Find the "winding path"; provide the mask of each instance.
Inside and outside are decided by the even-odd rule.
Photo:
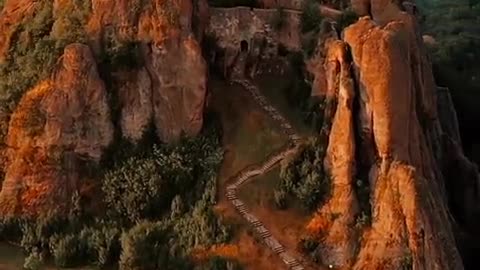
[[[248,91],[259,105],[267,112],[270,117],[279,122],[283,132],[289,136],[290,143],[288,148],[272,155],[266,161],[259,165],[252,168],[250,167],[241,171],[231,182],[234,182],[226,187],[226,197],[233,205],[246,221],[248,221],[255,231],[261,238],[267,247],[277,254],[288,267],[293,270],[303,270],[305,269],[298,260],[288,252],[285,248],[271,233],[258,218],[253,215],[247,208],[244,202],[239,199],[237,195],[237,189],[244,184],[255,177],[266,173],[287,156],[297,151],[298,142],[301,138],[294,131],[292,127],[285,118],[283,118],[277,110],[267,102],[266,98],[260,93],[257,87],[248,80],[241,79],[232,80],[233,82],[240,84]]]

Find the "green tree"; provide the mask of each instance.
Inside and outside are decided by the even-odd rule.
[[[68,234],[64,235],[58,234],[54,234],[49,241],[50,247],[50,251],[53,257],[56,266],[63,267],[72,267],[78,265],[85,258],[84,253],[86,249],[86,243],[81,241],[76,234]]]
[[[281,180],[279,190],[292,195],[299,200],[306,209],[311,210],[315,210],[324,199],[329,191],[330,185],[329,177],[324,173],[323,169],[324,147],[320,139],[315,138],[307,144],[297,158],[292,160],[287,164],[281,168],[280,176]]]
[[[148,269],[152,270],[163,269],[169,269],[164,266],[168,266],[169,258],[169,249],[168,245],[169,241],[169,228],[163,224],[158,222],[150,222],[142,221],[136,225],[126,233],[122,234],[121,241],[122,251],[119,266],[121,270],[139,270]]]
[[[171,217],[174,218],[180,217],[183,214],[184,210],[184,205],[181,196],[177,195],[176,195],[172,201],[171,206]]]

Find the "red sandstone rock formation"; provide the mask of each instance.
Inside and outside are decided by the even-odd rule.
[[[98,162],[102,156],[102,152],[113,140],[113,126],[111,122],[105,87],[97,72],[95,60],[86,45],[73,44],[66,47],[60,62],[51,77],[38,85],[24,96],[11,117],[6,143],[8,147],[6,176],[0,194],[0,214],[33,214],[64,209],[68,206],[72,192],[78,190],[78,182],[81,175],[77,167],[82,159]]]
[[[153,115],[152,94],[152,84],[148,73],[145,68],[138,69],[140,70],[128,72],[124,71],[114,74],[119,88],[119,98],[121,110],[121,117],[120,117],[122,133],[124,137],[132,141],[136,142],[140,140],[144,134],[145,130],[151,123]]]
[[[29,0],[6,0],[4,6],[3,10],[0,11],[0,62],[4,61],[6,54],[11,45],[11,40],[15,32],[17,25],[21,24],[23,20],[35,11],[35,6],[39,3]]]
[[[471,217],[478,213],[478,169],[464,157],[460,145],[455,114],[448,99],[436,87],[431,69],[415,19],[388,1],[372,1],[372,11],[375,21],[365,16],[344,31],[344,44],[340,41],[327,43],[327,52],[337,51],[333,68],[328,61],[332,56],[327,56],[324,68],[313,73],[319,81],[314,85],[327,85],[326,97],[336,96],[338,103],[330,134],[325,169],[332,175],[333,189],[331,198],[319,211],[308,228],[323,235],[321,256],[324,263],[341,266],[345,269],[398,269],[411,264],[414,269],[464,269],[455,243],[454,232],[457,228],[447,206],[452,202],[460,207],[456,211],[466,217]],[[367,177],[370,184],[370,201],[372,212],[372,224],[369,228],[353,230],[351,224],[356,213],[356,197],[351,190],[355,177]],[[352,132],[352,107],[345,97],[348,91],[342,91],[342,82],[348,82],[345,73],[349,57],[339,49],[348,45],[351,49],[356,87],[356,98],[359,105],[355,123],[357,136]],[[330,213],[341,213],[341,218],[328,218]],[[450,184],[459,175],[462,179],[461,183]],[[356,143],[359,149],[353,159],[353,150]],[[360,245],[357,253],[353,250],[358,241]],[[359,175],[361,170],[368,174]]]
[[[139,71],[135,69],[129,79],[131,84],[144,86],[131,88],[128,95],[122,96],[124,104],[135,104],[135,100],[124,100],[128,97],[137,98],[146,95],[150,91],[152,99],[151,103],[154,122],[159,138],[163,141],[177,140],[182,132],[188,135],[197,135],[203,125],[203,112],[206,96],[207,66],[202,56],[200,45],[193,36],[192,27],[192,12],[196,9],[197,35],[201,37],[208,20],[208,4],[200,3],[194,8],[190,0],[154,0],[138,8],[142,1],[110,1],[93,1],[93,13],[88,26],[90,35],[94,38],[95,48],[100,49],[105,32],[112,31],[119,40],[137,42],[143,44],[142,48],[144,67]],[[122,124],[127,136],[135,140],[138,138],[146,124],[144,117],[138,118],[141,123],[135,123],[131,115],[141,115],[146,111],[151,109],[129,106],[130,114],[121,114],[130,119],[121,119]],[[125,130],[128,126],[136,130]],[[149,91],[143,87],[152,87]],[[143,75],[146,70],[148,78]],[[146,101],[141,103],[147,105]]]
[[[357,243],[351,240],[356,237],[355,226],[355,219],[359,209],[354,187],[356,165],[355,156],[355,138],[353,108],[354,92],[354,83],[348,60],[346,44],[338,40],[327,43],[328,50],[325,62],[325,66],[328,89],[327,93],[337,97],[337,106],[335,110],[332,126],[330,132],[330,138],[325,159],[325,168],[332,180],[331,199],[322,207],[308,226],[310,232],[316,234],[322,234],[323,238],[320,244],[320,255],[323,263],[331,265],[344,265],[350,263],[354,257]]]
[[[74,191],[78,190],[78,181],[82,176],[77,167],[81,165],[81,159],[97,162],[101,159],[104,150],[113,140],[113,128],[109,105],[119,106],[120,112],[118,123],[125,138],[137,143],[150,123],[154,124],[159,138],[165,142],[177,140],[182,133],[192,136],[197,135],[202,127],[206,95],[207,75],[207,66],[202,56],[201,47],[193,35],[192,24],[193,12],[198,23],[195,33],[200,38],[208,21],[208,3],[201,0],[194,9],[190,0],[160,0],[144,1],[136,0],[106,1],[94,0],[86,29],[90,46],[75,44],[67,47],[59,65],[49,79],[39,83],[26,93],[12,115],[8,128],[7,149],[1,158],[6,175],[0,195],[0,212],[8,214],[34,214],[64,206]],[[122,67],[111,71],[112,84],[120,104],[107,104],[105,85],[96,71],[107,37],[121,43],[136,43],[140,49],[137,56],[140,64],[133,67]],[[8,1],[0,17],[0,61],[4,61],[6,54],[11,47],[10,40],[18,24],[36,10],[37,1]],[[53,5],[53,25],[51,34],[54,39],[59,29],[70,30],[58,16],[64,9],[76,9],[71,0],[54,0]]]

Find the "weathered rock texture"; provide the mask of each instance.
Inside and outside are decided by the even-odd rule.
[[[262,60],[277,57],[279,52],[279,46],[292,51],[298,51],[301,47],[300,16],[302,12],[290,10],[284,10],[283,24],[278,28],[274,27],[275,18],[281,14],[275,9],[253,9],[246,7],[237,7],[233,8],[210,8],[210,22],[205,33],[216,40],[216,48],[214,48],[209,63],[222,69],[225,76],[230,76],[231,73],[235,73],[241,69],[241,74],[245,73],[254,74],[256,65]],[[250,70],[244,70],[244,65],[251,67]],[[242,42],[244,45],[243,52],[241,52],[242,48]]]
[[[105,87],[97,72],[95,60],[87,46],[77,44],[73,44],[66,47],[61,60],[51,77],[38,85],[24,96],[12,115],[6,142],[8,148],[6,176],[0,194],[0,212],[4,214],[34,214],[49,210],[60,210],[69,204],[72,192],[78,190],[78,181],[81,176],[78,167],[81,159],[99,162],[103,151],[113,140],[113,126],[111,122]]]
[[[250,44],[256,36],[261,35],[265,38],[267,42],[273,49],[265,53],[276,55],[278,45],[281,45],[291,50],[297,50],[301,48],[300,17],[301,13],[296,11],[285,11],[284,23],[280,29],[274,29],[273,25],[274,17],[278,15],[278,11],[274,9],[251,9],[247,7],[239,7],[235,8],[210,8],[211,15],[210,19],[210,23],[207,29],[207,33],[214,36],[218,39],[218,45],[220,48],[240,50],[240,43],[243,39]]]
[[[22,21],[35,11],[35,6],[37,3],[30,0],[6,0],[4,6],[3,10],[0,11],[0,33],[2,33],[0,36],[0,62],[4,61],[10,47],[12,38],[15,32],[17,26],[22,23]]]
[[[373,147],[374,158],[378,161],[369,158],[367,162],[371,164],[369,179],[372,190],[371,194],[372,212],[373,217],[371,230],[364,234],[362,248],[354,269],[400,269],[411,257],[415,269],[459,269],[463,267],[455,246],[452,225],[447,207],[443,181],[436,154],[441,145],[437,144],[438,137],[434,130],[440,132],[436,123],[437,116],[435,87],[432,73],[412,18],[402,13],[383,27],[376,26],[371,20],[365,17],[345,31],[345,40],[351,46],[354,63],[358,70],[358,82],[363,104],[360,114],[361,137],[367,147]]]
[[[337,96],[337,107],[333,108],[334,112],[333,123],[331,127],[328,146],[325,159],[325,168],[332,180],[332,187],[330,197],[326,204],[322,207],[308,226],[310,233],[324,235],[319,250],[322,262],[329,265],[345,265],[353,260],[358,243],[351,240],[356,237],[355,233],[355,219],[359,211],[358,204],[354,189],[355,161],[355,138],[353,108],[354,92],[354,83],[348,60],[346,44],[338,40],[327,44],[328,50],[325,62],[328,94],[332,98]]]
[[[207,67],[202,55],[200,45],[194,37],[192,27],[192,19],[197,23],[195,30],[197,36],[202,37],[203,30],[208,22],[208,5],[204,1],[193,6],[191,1],[186,0],[124,1],[92,1],[93,13],[88,26],[89,35],[94,37],[95,48],[99,52],[106,36],[112,35],[120,41],[141,43],[143,64],[137,71],[133,69],[129,84],[143,86],[130,88],[122,97],[124,104],[137,104],[142,97],[150,96],[149,91],[152,98],[151,109],[141,107],[129,106],[123,111],[121,121],[126,136],[135,140],[139,138],[146,125],[146,120],[149,116],[142,113],[152,111],[154,123],[159,137],[162,141],[170,141],[178,139],[183,131],[186,135],[197,135],[203,125],[203,111],[206,97]],[[147,101],[143,100],[142,104],[147,105]],[[124,100],[129,97],[133,99]],[[125,110],[130,111],[128,115]]]
[[[119,98],[121,110],[121,115],[120,119],[122,132],[123,136],[133,141],[140,141],[146,128],[148,127],[152,120],[153,115],[152,94],[152,84],[148,73],[145,68],[142,68],[137,71],[129,72],[120,72],[115,76],[119,89]]]
[[[319,69],[317,86],[327,85],[326,97],[337,96],[338,103],[331,129],[325,167],[332,177],[332,195],[327,203],[322,207],[309,225],[309,229],[316,229],[322,237],[322,259],[325,263],[341,266],[345,269],[401,269],[412,266],[416,269],[464,269],[455,243],[454,232],[457,228],[448,205],[456,205],[455,213],[467,219],[478,213],[478,169],[465,158],[461,149],[456,117],[449,96],[435,86],[431,68],[414,17],[390,5],[398,5],[389,1],[372,1],[371,11],[374,18],[364,17],[344,31],[344,44],[340,41],[326,43],[328,52],[323,70]],[[352,192],[353,182],[358,176],[367,178],[370,185],[370,202],[372,214],[372,224],[365,229],[358,228],[354,230],[352,224],[357,213],[356,195]],[[355,97],[358,110],[354,122],[352,114],[352,91],[348,91],[352,79],[356,82]],[[346,73],[350,61],[340,48],[348,46],[351,50],[353,77]],[[327,218],[332,213],[340,213],[340,218]],[[355,253],[355,246],[361,238],[359,250]],[[460,174],[462,179],[460,184],[457,179]]]
[[[82,176],[80,166],[86,162],[99,162],[106,147],[114,141],[114,126],[118,126],[122,136],[133,142],[138,142],[152,122],[161,141],[168,142],[178,140],[182,133],[192,136],[197,135],[202,127],[207,87],[207,66],[202,56],[201,48],[195,37],[201,38],[208,23],[208,5],[206,1],[179,0],[106,0],[93,0],[87,24],[83,26],[90,45],[72,44],[68,46],[50,78],[39,83],[26,93],[10,118],[6,142],[0,159],[3,163],[0,170],[6,172],[0,195],[0,212],[8,214],[34,214],[54,209],[62,211],[73,192],[79,190],[78,183]],[[37,1],[13,1],[8,1],[0,17],[0,62],[5,60],[6,54],[11,47],[10,41],[19,24],[37,9]],[[61,31],[79,31],[83,33],[82,29],[71,29],[72,25],[64,17],[65,11],[81,7],[72,0],[54,0],[51,15],[48,8],[39,10],[53,20],[51,38],[62,37]],[[101,78],[96,69],[106,54],[107,45],[113,43],[114,47],[126,48],[126,57],[135,57],[135,65],[118,65],[102,66]],[[108,98],[103,79],[108,79]],[[9,118],[1,111],[0,120]]]
[[[185,39],[174,39],[164,43],[164,48],[152,47],[149,53],[151,57],[146,59],[147,69],[152,77],[152,84],[154,115],[154,120],[158,135],[164,141],[171,141],[179,138],[182,132],[191,136],[198,134],[203,124],[203,110],[205,105],[207,77],[207,68],[199,47],[196,41],[191,36]],[[171,65],[165,63],[172,63]]]

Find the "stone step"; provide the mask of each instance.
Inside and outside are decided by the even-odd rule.
[[[292,260],[294,261],[290,261],[286,263],[290,266],[294,266],[292,267],[297,266],[301,264],[296,260]]]
[[[264,233],[260,233],[260,236],[263,238],[271,237],[272,236],[271,233],[267,232],[262,232]]]

